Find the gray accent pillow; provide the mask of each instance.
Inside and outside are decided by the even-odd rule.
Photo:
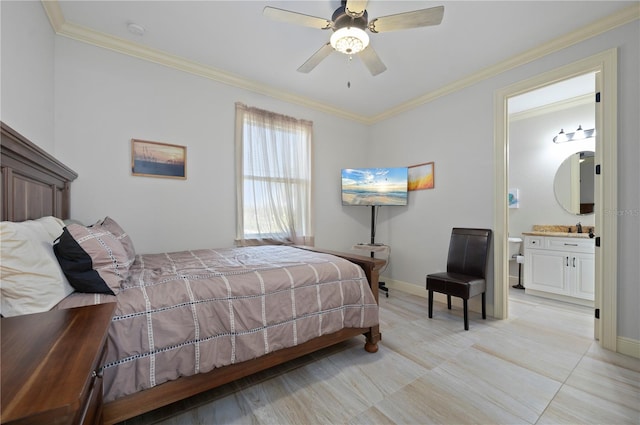
[[[133,243],[130,237],[121,227],[117,222],[110,217],[107,216],[100,224],[101,226],[113,234],[121,243],[125,250],[127,254],[128,259],[132,264],[135,259],[135,251]]]

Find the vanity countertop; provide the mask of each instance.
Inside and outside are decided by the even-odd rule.
[[[583,226],[583,233],[578,233],[577,226],[561,225],[533,225],[532,231],[522,233],[523,235],[536,236],[561,237],[576,238],[589,238],[589,230],[591,229],[596,230],[591,226]]]
[[[526,236],[538,236],[557,237],[580,238],[589,238],[589,233],[570,233],[566,232],[544,231],[531,231],[521,233]]]

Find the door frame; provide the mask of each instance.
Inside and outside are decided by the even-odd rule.
[[[501,319],[508,318],[508,296],[509,292],[508,263],[505,259],[508,251],[508,174],[509,169],[508,98],[515,96],[571,78],[589,73],[596,73],[596,92],[601,94],[601,101],[596,104],[596,149],[595,160],[601,167],[601,174],[595,178],[595,220],[596,236],[600,236],[600,247],[595,250],[595,308],[599,310],[599,318],[594,321],[594,334],[603,348],[616,351],[617,345],[617,214],[617,120],[617,49],[613,48],[598,54],[511,85],[496,91],[494,98],[494,148],[495,160],[494,191],[494,317]]]

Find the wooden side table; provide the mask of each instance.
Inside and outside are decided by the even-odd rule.
[[[2,424],[102,424],[102,376],[99,368],[107,354],[107,334],[116,303],[109,303],[6,318],[0,320],[1,342],[1,376],[0,419]]]

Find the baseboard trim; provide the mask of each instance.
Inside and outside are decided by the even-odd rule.
[[[617,352],[622,354],[637,358],[640,358],[640,341],[624,337],[617,336]]]
[[[594,307],[594,301],[590,300],[582,299],[575,297],[571,297],[553,293],[525,288],[525,294],[539,297],[554,300],[560,301],[592,308]]]
[[[387,286],[391,289],[399,290],[403,292],[418,296],[423,298],[427,298],[427,292],[424,286],[423,287],[413,284],[401,281],[391,279],[387,277],[380,277],[380,280],[385,282]]]

